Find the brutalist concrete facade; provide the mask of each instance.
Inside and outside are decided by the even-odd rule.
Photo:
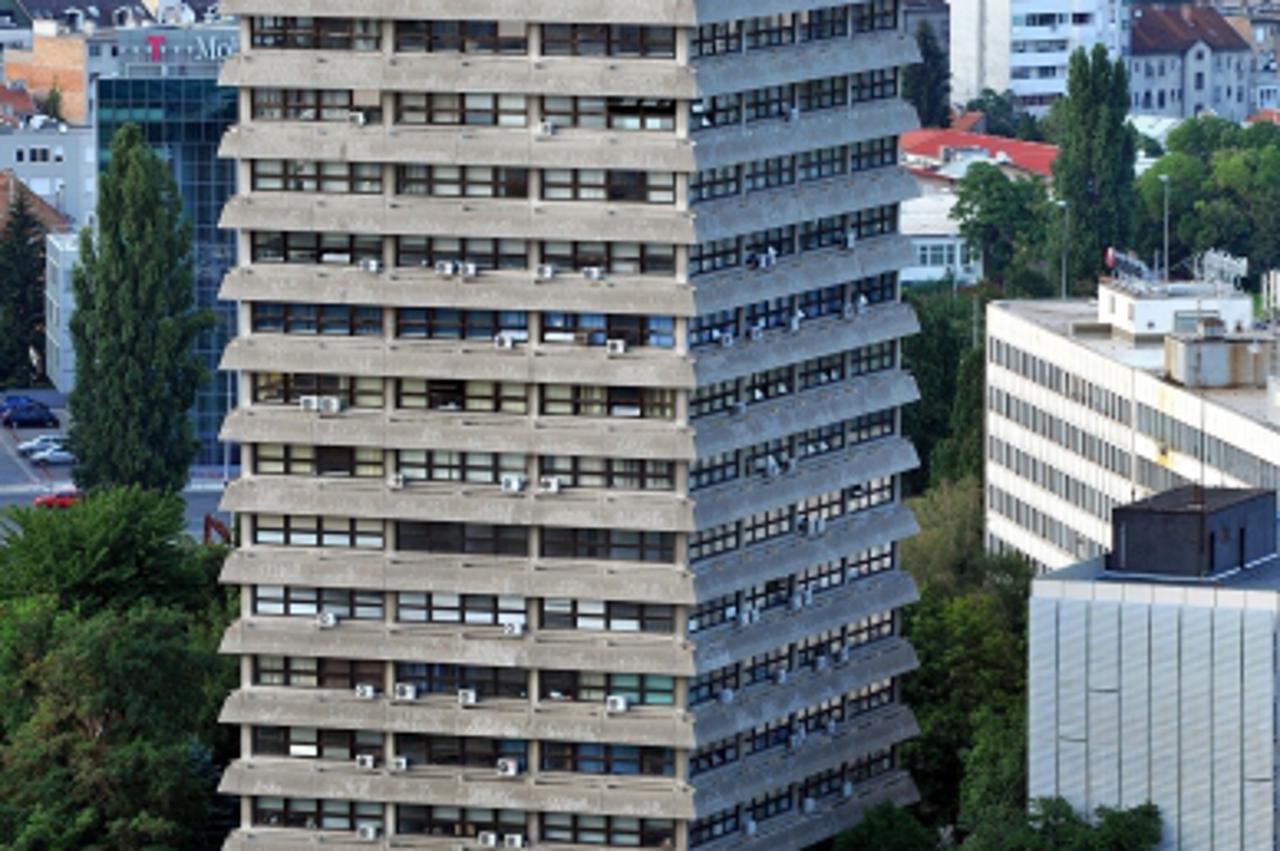
[[[222,715],[242,730],[242,756],[225,774],[223,790],[242,797],[242,824],[228,848],[324,847],[798,849],[848,828],[875,802],[915,800],[896,747],[917,731],[898,681],[917,665],[896,614],[917,592],[898,564],[897,543],[917,528],[899,498],[899,477],[918,463],[899,418],[918,390],[901,366],[899,341],[919,327],[899,298],[897,270],[911,262],[910,244],[897,233],[897,205],[916,191],[897,163],[897,136],[917,123],[898,95],[897,69],[916,58],[892,0],[855,4],[651,0],[617,3],[510,0],[226,0],[222,11],[240,16],[242,52],[227,62],[221,80],[240,89],[240,121],[221,146],[238,164],[238,190],[222,221],[239,232],[239,262],[221,292],[239,304],[240,329],[222,364],[239,375],[240,402],[223,434],[242,445],[244,476],[225,495],[242,535],[222,579],[242,588],[242,615],[222,644],[242,661],[242,679]]]

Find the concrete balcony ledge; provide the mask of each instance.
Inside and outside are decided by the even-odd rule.
[[[798,851],[837,834],[861,820],[866,811],[886,801],[905,807],[919,801],[919,794],[907,771],[895,771],[855,784],[852,797],[838,796],[822,799],[813,813],[805,813],[798,807],[791,812],[759,823],[755,836],[748,836],[743,829],[700,847],[700,851]]]
[[[749,405],[743,413],[727,412],[698,419],[691,426],[696,429],[694,443],[699,456],[712,455],[770,440],[776,440],[801,431],[912,403],[919,399],[919,392],[913,377],[902,369],[894,369],[855,377],[833,384]]]
[[[644,818],[688,819],[693,815],[692,790],[673,779],[665,778],[528,773],[512,778],[499,777],[495,768],[452,768],[441,766],[411,766],[408,772],[394,772],[384,766],[371,770],[358,770],[353,761],[309,760],[272,757],[235,760],[224,774],[218,790],[224,794],[384,801],[394,803],[417,804],[427,801],[437,805],[489,808],[587,812]]]
[[[292,548],[253,544],[234,550],[225,561],[219,580],[225,584],[281,584],[298,586],[393,591],[436,591],[454,593],[512,595],[530,597],[556,596],[585,597],[693,605],[692,575],[681,567],[580,559],[540,559],[444,555],[423,553]]]
[[[348,89],[358,79],[361,88],[389,91],[529,94],[588,94],[624,97],[663,97],[687,100],[701,96],[700,76],[690,67],[669,59],[633,59],[614,57],[588,57],[477,55],[450,53],[395,53],[311,50],[290,50],[255,48],[230,56],[219,71],[219,85],[239,88],[284,86],[301,88]],[[903,56],[884,61],[883,68],[907,61]],[[864,64],[846,59],[841,64],[863,68]],[[862,53],[842,41],[847,53]],[[531,19],[540,20],[546,17],[540,12]],[[421,18],[421,11],[405,17]],[[782,69],[794,67],[794,59]],[[874,56],[879,61],[883,47]]]
[[[836,247],[781,257],[773,267],[763,270],[742,266],[693,278],[695,306],[698,314],[727,310],[768,299],[774,299],[898,270],[915,263],[915,255],[909,239],[901,234],[889,234],[858,241],[853,249]]]
[[[219,227],[252,231],[313,231],[370,234],[429,234],[439,237],[500,238],[530,240],[597,240],[687,244],[702,241],[701,228],[695,230],[693,215],[672,205],[629,204],[517,199],[453,199],[404,196],[271,192],[237,194],[224,206]]]
[[[609,274],[601,281],[588,280],[584,274],[566,271],[550,280],[538,280],[533,270],[485,270],[475,277],[439,276],[430,268],[393,266],[377,274],[350,266],[283,264],[235,266],[224,278],[218,297],[230,301],[297,301],[304,292],[308,301],[319,303],[371,305],[392,309],[402,307],[438,307],[542,311],[546,310],[654,315],[693,316],[693,287],[670,276]]]
[[[532,631],[520,636],[505,636],[501,627],[349,622],[340,629],[322,629],[313,623],[289,618],[242,617],[226,630],[219,651],[229,655],[278,655],[395,660],[426,660],[442,663],[604,671],[610,673],[661,673],[676,676],[693,676],[692,647],[681,637],[615,633],[555,631]]]
[[[802,321],[797,332],[786,329],[767,329],[760,340],[736,337],[733,347],[709,346],[694,352],[694,373],[699,385],[707,385],[857,348],[898,339],[918,333],[919,323],[913,308],[904,303],[891,303],[868,308],[862,313],[847,319],[839,315]]]
[[[821,731],[809,733],[800,745],[774,748],[759,757],[750,756],[735,763],[697,776],[691,782],[695,789],[694,804],[699,817],[712,815],[738,802],[760,797],[789,783],[867,756],[918,735],[919,729],[913,714],[906,706],[894,704],[877,709],[838,725],[834,735]]]
[[[296,157],[298,150],[307,150],[319,161],[440,163],[444,164],[562,168],[606,168],[663,171],[693,171],[705,166],[695,157],[693,142],[678,137],[674,132],[561,129],[553,136],[543,136],[537,126],[522,128],[500,128],[380,124],[360,126],[345,122],[247,121],[230,127],[220,143],[219,156],[230,159],[276,159]],[[828,144],[841,144],[851,140],[841,136]],[[754,156],[740,156],[737,161],[747,161]]]
[[[824,40],[771,49],[697,59],[691,64],[698,96],[711,96],[811,79],[817,76],[849,75],[860,72],[908,65],[920,61],[914,37],[897,30],[884,30],[867,33],[856,33],[850,38]]]
[[[888,437],[871,443],[852,446],[826,456],[802,460],[793,472],[784,472],[771,478],[759,473],[694,493],[693,518],[698,529],[705,529],[780,506],[792,504],[818,493],[823,493],[873,479],[906,472],[918,466],[918,457],[912,444],[903,437]]]
[[[667,350],[631,350],[621,355],[610,355],[603,349],[559,348],[518,343],[513,349],[501,350],[491,341],[391,341],[360,338],[321,338],[275,334],[251,334],[233,339],[226,348],[219,368],[228,371],[325,373],[343,375],[390,377],[443,377],[526,383],[554,383],[691,389],[694,384],[692,359]]]
[[[694,457],[692,428],[667,421],[610,418],[534,417],[520,415],[431,411],[349,409],[334,417],[301,410],[295,405],[260,405],[235,408],[224,422],[220,438],[243,443],[268,442],[339,446],[390,447],[402,449],[440,449],[538,454],[600,455],[629,458],[690,460]]]
[[[700,600],[711,599],[796,572],[812,566],[855,554],[872,547],[882,546],[918,533],[919,529],[911,510],[899,502],[829,521],[825,534],[815,537],[786,536],[764,544],[747,548],[693,567],[695,590]]]
[[[607,713],[603,702],[589,703],[487,698],[472,708],[461,708],[454,694],[426,694],[413,701],[396,701],[384,694],[373,700],[356,698],[351,691],[273,687],[240,688],[229,696],[220,715],[221,723],[320,727],[332,729],[376,729],[391,733],[413,733],[498,738],[528,738],[565,741],[598,742],[688,749],[694,747],[692,716],[676,707],[633,706],[625,713]]]
[[[908,673],[918,667],[918,659],[912,647],[903,637],[896,636],[869,643],[853,650],[847,663],[836,660],[825,670],[806,669],[790,673],[785,689],[769,684],[751,685],[737,691],[732,703],[714,701],[699,705],[692,710],[696,737],[699,742],[715,742],[876,682]]]
[[[535,485],[518,494],[503,493],[498,484],[429,483],[393,490],[384,479],[346,479],[293,476],[255,476],[231,482],[221,501],[221,510],[239,513],[279,513],[285,510],[298,514],[447,522],[466,522],[507,525],[632,529],[642,531],[693,531],[693,504],[688,498],[672,493],[577,489],[572,488],[553,494],[540,492]]]
[[[710,671],[793,642],[855,622],[870,615],[899,608],[914,602],[919,598],[914,582],[905,573],[895,570],[863,579],[817,595],[812,603],[795,611],[788,606],[763,612],[756,624],[746,629],[714,630],[694,638],[694,660],[699,672]]]

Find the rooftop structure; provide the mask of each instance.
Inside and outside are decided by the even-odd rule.
[[[989,162],[1020,176],[1031,176],[1047,179],[1052,177],[1052,163],[1057,153],[1056,146],[1044,143],[1028,142],[1001,137],[949,129],[921,129],[904,134],[901,142],[904,161],[909,164],[941,169],[953,164],[960,164],[960,173],[953,175],[953,179],[963,178],[963,170],[969,162],[977,160]]]

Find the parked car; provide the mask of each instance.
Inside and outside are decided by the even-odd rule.
[[[64,489],[54,493],[37,496],[33,501],[33,506],[39,508],[69,508],[83,501],[84,493],[74,489]]]
[[[52,465],[66,465],[75,463],[75,456],[69,451],[60,447],[54,447],[41,450],[30,456],[32,462],[36,463]]]
[[[0,415],[12,408],[31,406],[46,407],[35,398],[18,395],[8,395],[0,399]]]
[[[26,405],[7,409],[0,416],[0,423],[8,427],[17,428],[42,427],[49,427],[56,428],[60,426],[60,422],[50,409],[42,405]]]
[[[66,435],[54,434],[44,434],[18,444],[17,448],[20,453],[24,455],[29,455],[33,453],[47,448],[62,447],[66,440]]]

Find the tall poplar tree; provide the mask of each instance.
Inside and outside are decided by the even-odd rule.
[[[1070,58],[1067,96],[1061,108],[1063,133],[1053,166],[1055,196],[1067,202],[1069,271],[1071,281],[1085,281],[1089,288],[1102,270],[1106,247],[1129,248],[1136,200],[1133,188],[1137,135],[1126,122],[1129,100],[1128,76],[1122,61],[1110,62],[1103,46],[1097,44],[1090,55],[1080,48]],[[1061,255],[1062,227],[1050,227],[1053,245],[1052,261]]]
[[[193,308],[192,226],[183,214],[178,188],[168,168],[146,144],[137,125],[123,126],[112,141],[109,166],[100,181],[96,233],[81,232],[79,263],[72,278],[77,306],[70,325],[77,356],[77,382],[70,399],[72,418],[70,441],[78,460],[72,474],[80,487],[135,484],[147,488],[180,490],[199,448],[188,413],[206,374],[192,348],[197,335],[214,324],[211,313]]]
[[[30,387],[38,380],[38,372],[30,357],[31,351],[43,352],[45,255],[43,226],[36,217],[24,193],[18,190],[9,208],[8,220],[0,238],[0,383],[10,387]]]
[[[904,71],[903,86],[903,97],[917,109],[921,125],[925,127],[947,127],[950,122],[950,72],[947,54],[940,45],[933,29],[927,21],[921,21],[915,36],[921,58],[919,63],[910,66]]]

